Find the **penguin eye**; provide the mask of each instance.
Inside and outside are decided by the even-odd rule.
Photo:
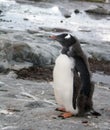
[[[65,36],[65,39],[70,39],[71,37],[71,35],[69,34]]]

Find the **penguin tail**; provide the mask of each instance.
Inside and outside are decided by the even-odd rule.
[[[92,110],[86,113],[86,115],[90,115],[97,116],[101,116],[101,114],[93,109]]]
[[[100,116],[102,115],[98,112],[94,110],[92,110],[91,113],[93,116]]]

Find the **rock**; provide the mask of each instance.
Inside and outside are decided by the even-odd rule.
[[[4,68],[8,68],[16,70],[18,70],[22,68],[27,68],[34,65],[35,66],[44,66],[54,64],[54,62],[56,58],[59,53],[59,47],[58,49],[57,45],[48,44],[47,42],[54,42],[48,39],[47,41],[47,39],[48,37],[39,34],[37,37],[35,32],[36,41],[29,41],[28,37],[29,37],[30,34],[25,36],[25,34],[21,34],[21,31],[19,35],[15,35],[16,34],[14,31],[14,36],[12,33],[8,33],[8,36],[12,37],[12,41],[5,38],[6,39],[1,39],[0,50],[1,50],[0,55],[0,60],[1,72],[4,71]],[[13,41],[15,39],[18,41]],[[24,40],[25,38],[25,42],[23,42]],[[4,35],[7,36],[7,34]],[[33,36],[32,36],[33,38],[35,37]]]
[[[17,74],[14,73],[16,72],[10,71],[7,75],[8,78],[17,78]]]
[[[77,9],[74,10],[75,14],[77,14],[81,12]]]
[[[27,57],[28,59],[28,56],[31,51],[31,46],[30,48],[27,44],[23,43],[15,43],[17,44],[13,44],[6,48],[5,47],[5,51],[7,56],[8,61],[14,60],[14,61],[18,62],[22,62],[26,60],[26,58],[28,61]]]
[[[23,20],[28,21],[29,19],[28,18],[24,18]]]
[[[108,54],[105,52],[98,51],[100,52],[93,51],[95,52],[90,52],[93,58],[97,58],[95,59],[101,60],[110,61],[110,54]],[[90,50],[89,49],[89,51],[90,51]]]
[[[28,4],[19,4],[14,1],[7,0],[7,2],[6,2],[2,1],[0,1],[0,8],[3,12],[3,16],[0,17],[1,22],[0,37],[0,69],[1,73],[5,69],[13,69],[18,70],[22,68],[27,68],[33,66],[46,66],[54,64],[55,60],[58,55],[61,48],[58,44],[48,38],[49,35],[68,32],[69,33],[76,36],[81,41],[87,42],[89,44],[83,44],[84,51],[88,51],[86,52],[93,56],[95,55],[93,53],[98,53],[95,56],[101,59],[102,57],[108,59],[110,59],[109,52],[109,46],[105,46],[106,45],[101,42],[104,41],[108,45],[110,32],[109,34],[109,21],[105,19],[106,24],[102,24],[105,22],[102,20],[98,21],[98,20],[91,19],[87,14],[82,11],[79,15],[75,15],[81,10],[91,4],[91,5],[94,3],[89,3],[85,2],[85,4],[80,4],[74,1],[75,2],[68,2],[68,4],[66,4],[67,0],[63,0],[64,3],[63,6],[61,1],[55,1],[51,3],[47,2],[31,2],[35,4],[35,6],[28,1],[24,0],[17,0]],[[71,17],[70,19],[66,19],[63,17]],[[83,19],[84,24],[80,21]],[[96,25],[100,22],[100,26]],[[100,42],[103,46],[100,47]],[[55,2],[57,6],[55,6]],[[14,17],[16,14],[16,18]],[[72,11],[72,16],[71,14]]]
[[[68,10],[62,7],[59,7],[59,9],[62,14],[65,18],[70,18],[72,13]]]
[[[4,11],[0,10],[0,14]]]
[[[27,32],[31,34],[40,33],[38,31],[34,30],[32,30],[28,29]]]
[[[62,23],[63,23],[63,20],[59,21]]]
[[[0,81],[0,87],[2,87],[6,84],[4,82]]]
[[[81,122],[84,124],[87,124],[88,122],[89,121],[85,120]]]
[[[65,28],[56,28],[44,27],[39,27],[39,29],[47,32],[61,32],[59,33],[64,32],[69,32],[71,31]],[[63,22],[62,20],[61,22]]]
[[[0,65],[0,73],[4,72],[5,71],[5,67],[2,65]]]
[[[110,10],[107,9],[101,6],[93,6],[89,7],[89,9],[85,10],[85,12],[90,13],[101,14],[106,15],[110,15]]]

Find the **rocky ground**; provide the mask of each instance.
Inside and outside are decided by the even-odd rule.
[[[98,71],[98,67],[100,71],[108,74],[108,78],[107,75],[102,75],[102,80],[98,75],[94,76],[93,74],[93,79],[95,82],[95,90],[93,99],[94,105],[95,110],[96,110],[101,113],[101,116],[97,117],[97,116],[75,117],[74,117],[67,119],[62,119],[57,116],[61,113],[56,111],[55,112],[55,108],[57,107],[54,97],[53,89],[52,84],[52,73],[53,67],[44,68],[40,67],[32,67],[28,69],[22,69],[18,71],[8,71],[4,74],[0,75],[0,129],[3,130],[43,130],[41,129],[48,130],[54,129],[57,130],[74,130],[72,129],[79,130],[109,130],[110,128],[110,101],[109,103],[110,95],[110,83],[109,81],[110,77],[109,62],[99,61],[91,59],[89,59],[90,64],[92,72]],[[101,75],[101,73],[98,74]]]
[[[16,79],[16,74],[12,72],[11,72],[7,75],[0,75],[0,126],[1,130],[43,130],[41,129],[48,130],[54,129],[57,130],[73,130],[71,129],[80,130],[109,130],[110,128],[110,101],[109,103],[110,95],[110,84],[104,84],[102,81],[98,83],[98,80],[95,86],[94,99],[93,97],[95,111],[96,110],[101,113],[101,116],[97,117],[98,116],[77,117],[73,117],[68,119],[62,119],[58,117],[57,117],[60,113],[61,112],[56,112],[55,109],[57,106],[55,102],[52,85],[52,82],[45,82],[40,80],[40,82],[35,80],[33,81],[30,80]],[[36,76],[37,74],[35,70]]]

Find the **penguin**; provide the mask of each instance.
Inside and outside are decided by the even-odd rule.
[[[61,44],[62,48],[60,55],[57,57],[53,71],[53,83],[54,93],[56,101],[59,106],[59,107],[55,109],[58,111],[64,112],[59,115],[59,117],[66,118],[68,118],[74,115],[75,116],[83,116],[87,113],[90,112],[95,115],[98,115],[99,113],[95,111],[94,112],[92,98],[94,90],[94,84],[91,80],[91,75],[89,65],[87,58],[82,49],[79,41],[76,37],[70,34],[65,33],[54,36],[50,36],[50,38],[57,41]]]

